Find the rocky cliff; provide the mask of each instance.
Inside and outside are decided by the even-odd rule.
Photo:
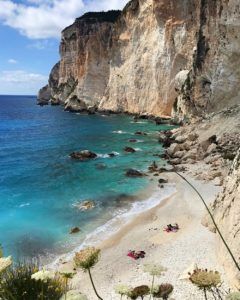
[[[220,230],[221,230],[235,257],[240,267],[239,247],[240,245],[240,210],[239,206],[240,200],[240,149],[239,149],[224,184],[222,192],[219,194],[212,207],[216,221],[220,226]],[[229,254],[221,241],[219,241],[219,249],[218,253],[220,258],[229,274],[232,281],[232,284],[239,288],[240,288],[240,272],[233,263],[231,258]],[[214,228],[211,223],[209,220],[209,226],[214,232]]]
[[[51,98],[54,103],[63,103],[67,109],[80,110],[95,106],[101,109],[134,113],[144,113],[158,115],[175,115],[183,117],[193,114],[200,114],[221,109],[227,105],[231,106],[239,101],[239,93],[237,87],[240,82],[240,72],[236,62],[240,57],[240,23],[239,19],[240,13],[238,0],[210,0],[184,0],[180,2],[171,0],[131,0],[122,12],[118,11],[103,13],[89,13],[75,20],[74,24],[63,30],[60,51],[59,80],[53,84],[57,88],[51,89]]]

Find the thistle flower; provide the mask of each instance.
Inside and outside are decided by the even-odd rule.
[[[144,272],[148,273],[153,276],[160,276],[166,271],[168,270],[160,265],[154,264],[145,264],[144,267]]]
[[[169,299],[168,298],[171,293],[172,293],[173,289],[174,289],[172,285],[167,283],[168,284],[161,284],[159,287],[157,292],[153,292],[153,296],[157,298]]]
[[[76,290],[70,290],[72,291],[68,291],[66,295],[66,299],[68,300],[88,300],[87,296],[83,294]],[[59,299],[62,300],[64,300],[65,298],[65,296],[63,296]]]
[[[31,275],[31,279],[33,279],[37,281],[40,280],[44,282],[45,282],[50,279],[54,279],[55,277],[55,273],[51,271],[43,269],[43,270],[37,272]]]
[[[103,300],[99,295],[94,284],[91,272],[91,268],[93,268],[98,261],[101,250],[93,247],[89,247],[77,253],[75,253],[74,262],[76,266],[82,268],[82,270],[88,272],[89,276],[91,282],[95,293],[98,298],[98,299]]]
[[[152,281],[150,290],[152,291],[154,286],[155,275],[156,276],[161,276],[167,269],[160,265],[154,264],[145,264],[144,267],[144,272],[145,272],[149,273],[152,277]],[[150,294],[150,298],[151,300],[151,296]]]
[[[142,286],[138,286],[133,289],[133,294],[137,297],[141,297],[143,300],[144,296],[149,295],[150,291],[150,288],[146,285],[140,285]]]
[[[191,274],[190,275],[190,281],[199,288],[202,289],[207,289],[207,290],[213,287],[217,287],[221,282],[221,277],[219,272],[215,271],[208,271],[206,268],[205,270],[201,269],[197,269]]]
[[[10,266],[12,265],[12,259],[10,255],[9,257],[3,258],[5,257],[1,257],[0,260],[0,274],[4,271]]]
[[[85,271],[93,267],[98,262],[100,253],[100,249],[97,249],[93,247],[89,247],[77,253],[75,253],[74,261],[76,266],[81,268]]]
[[[227,294],[226,300],[240,300],[240,292],[234,292],[230,293],[228,296]]]
[[[115,292],[120,295],[123,296],[127,296],[132,290],[132,288],[126,285],[119,285],[115,287]]]

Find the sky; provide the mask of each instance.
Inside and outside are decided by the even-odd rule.
[[[47,84],[49,72],[53,66],[59,59],[59,44],[62,30],[67,26],[73,23],[75,19],[88,11],[104,11],[112,9],[122,9],[129,0],[0,0],[0,94],[21,95],[37,95],[38,89]]]

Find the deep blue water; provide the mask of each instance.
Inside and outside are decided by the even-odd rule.
[[[131,167],[143,170],[156,158],[152,154],[163,151],[157,140],[156,131],[168,128],[167,126],[157,126],[152,122],[133,123],[131,117],[115,115],[110,116],[92,115],[81,115],[64,112],[62,107],[40,107],[36,105],[36,98],[28,96],[0,96],[0,241],[6,254],[10,254],[17,258],[29,257],[49,253],[62,253],[79,243],[90,232],[100,225],[111,219],[115,211],[120,207],[128,205],[128,201],[141,190],[145,189],[148,183],[148,179],[128,179],[124,174],[126,169]],[[73,151],[89,149],[99,154],[105,154],[115,151],[120,155],[113,158],[100,157],[92,161],[82,163],[71,160],[68,155]],[[81,212],[72,206],[75,202],[87,199],[93,199],[97,205],[95,209],[87,212]],[[123,148],[128,145],[142,150],[132,154],[124,153]],[[74,226],[79,226],[82,230],[79,235],[69,235],[69,229]],[[140,130],[151,133],[149,135],[136,137],[133,132]],[[137,138],[143,141],[136,144],[128,142],[128,138]],[[106,165],[106,169],[100,169],[96,166],[102,163]],[[114,132],[121,130],[122,134]]]

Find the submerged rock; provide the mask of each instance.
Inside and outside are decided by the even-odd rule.
[[[130,147],[126,147],[125,146],[124,151],[130,153],[135,153],[136,151],[134,148]]]
[[[84,200],[86,201],[82,201],[77,203],[73,205],[75,207],[81,211],[84,211],[93,209],[95,206],[95,205],[94,201],[90,200]]]
[[[82,150],[84,151],[75,152],[71,153],[70,156],[73,160],[74,159],[81,161],[86,161],[90,159],[93,159],[97,157],[97,154],[88,150]]]
[[[148,168],[149,171],[152,172],[156,172],[158,170],[158,166],[156,162],[154,160],[153,162]]]
[[[96,169],[101,170],[103,170],[107,168],[106,164],[100,163],[99,163],[95,165],[96,167]]]
[[[116,155],[117,154],[113,152],[108,154],[110,158],[111,157],[115,157]]]
[[[71,227],[70,234],[75,234],[80,232],[80,228],[78,227],[73,227],[72,229]]]
[[[163,178],[161,178],[158,180],[159,184],[164,184],[168,183],[168,180]]]
[[[126,176],[129,177],[143,177],[145,174],[140,171],[139,171],[135,169],[128,169],[126,172]]]
[[[148,134],[146,133],[141,131],[137,131],[136,133],[135,131],[135,135],[142,135],[146,136]]]

